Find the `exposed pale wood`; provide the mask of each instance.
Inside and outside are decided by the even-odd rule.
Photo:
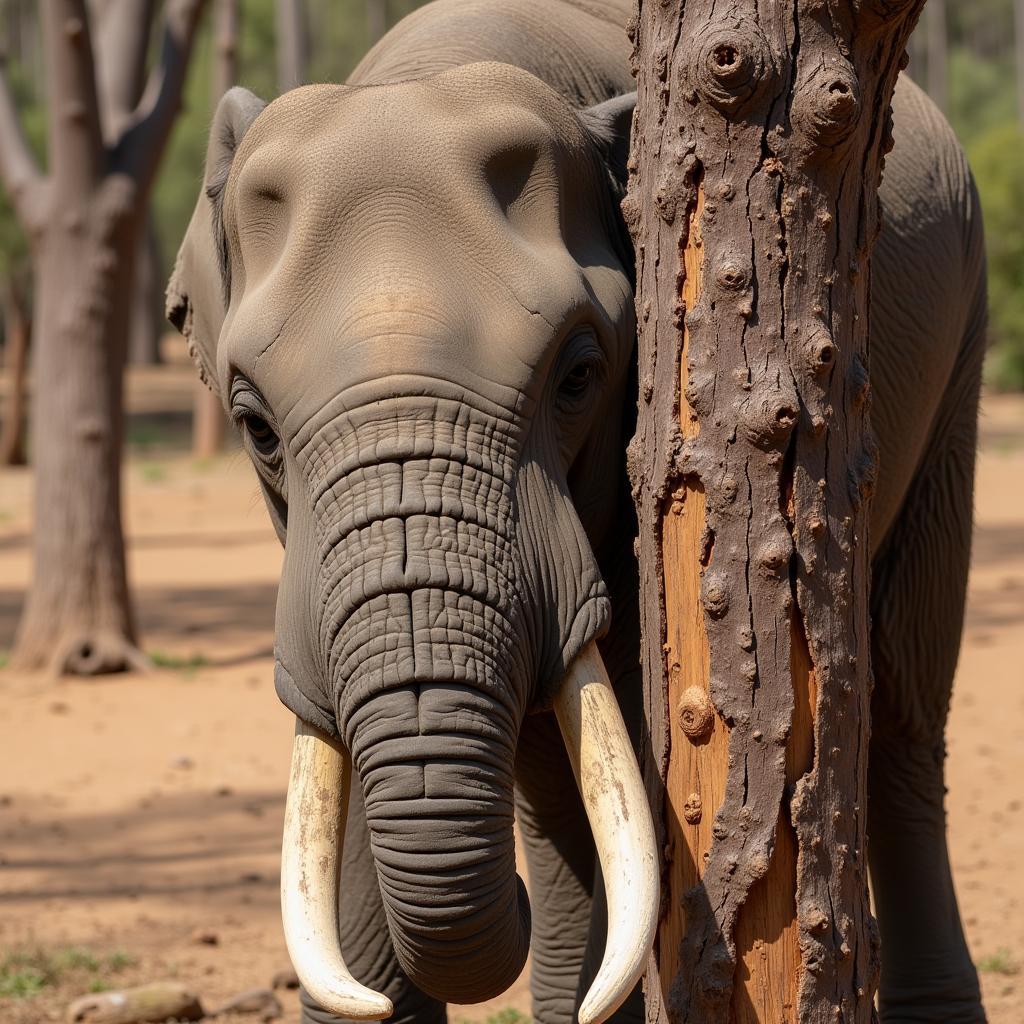
[[[685,919],[681,909],[683,893],[701,881],[705,853],[711,848],[714,814],[723,797],[727,775],[728,729],[716,714],[709,736],[695,743],[684,732],[678,710],[681,696],[693,687],[707,693],[710,685],[708,642],[700,598],[701,549],[705,523],[705,492],[697,480],[690,480],[674,494],[663,522],[663,548],[666,629],[665,652],[668,675],[670,719],[670,758],[666,783],[666,841],[669,852],[666,905],[670,910],[661,921],[658,937],[659,950],[677,950],[685,931]],[[690,222],[689,239],[683,255],[685,277],[682,296],[687,309],[695,308],[700,292],[703,256],[701,230],[705,193],[700,188]],[[684,437],[695,436],[700,426],[686,401],[688,333],[685,329],[680,369],[680,428]],[[695,793],[702,801],[699,820],[692,824],[686,821],[686,804]],[[671,957],[661,956],[662,986],[665,991],[675,973]]]
[[[738,962],[732,1006],[734,1024],[796,1024],[798,990],[801,964],[796,902],[797,841],[786,800],[780,810],[776,834],[776,844],[767,875],[754,885],[738,919],[735,936]],[[793,618],[791,640],[791,663],[795,702],[792,727],[786,748],[786,784],[791,786],[810,769],[813,759],[814,712],[817,688],[803,627],[798,615]]]

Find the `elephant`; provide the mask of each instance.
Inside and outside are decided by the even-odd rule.
[[[275,689],[298,721],[283,867],[285,923],[293,958],[303,959],[303,1014],[308,1023],[384,1016],[422,1023],[446,1020],[446,1002],[478,1002],[504,991],[532,952],[533,1017],[544,1024],[597,1018],[583,1004],[613,945],[639,941],[645,925],[615,917],[625,881],[601,855],[603,812],[573,776],[581,755],[565,722],[575,665],[610,678],[622,717],[603,709],[588,726],[638,743],[642,720],[635,527],[624,456],[637,409],[633,252],[620,215],[633,102],[626,33],[629,0],[435,0],[404,19],[371,50],[344,85],[302,86],[267,104],[239,87],[222,98],[211,129],[203,185],[168,288],[168,316],[185,336],[201,374],[239,426],[285,554],[275,622]],[[871,516],[874,695],[869,777],[870,874],[883,948],[879,1007],[884,1022],[984,1020],[977,980],[959,919],[944,831],[944,730],[964,613],[986,300],[980,207],[963,153],[937,108],[904,75],[894,97],[895,148],[887,158],[871,292],[872,412],[881,465]],[[643,1016],[635,965],[611,965],[617,987],[599,1011],[623,1022]],[[512,820],[518,821],[534,897],[532,909],[516,871]],[[636,859],[646,850],[639,807],[627,841]]]

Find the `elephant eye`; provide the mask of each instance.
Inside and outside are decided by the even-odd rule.
[[[587,394],[596,375],[596,368],[593,359],[587,359],[576,364],[568,373],[563,380],[559,388],[559,398],[569,404],[575,404],[582,400]]]
[[[265,419],[253,413],[246,413],[241,418],[242,424],[255,450],[262,455],[272,455],[276,450],[279,442],[276,433]]]

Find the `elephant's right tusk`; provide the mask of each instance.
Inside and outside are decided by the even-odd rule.
[[[344,748],[326,733],[297,719],[284,821],[281,873],[281,907],[287,948],[298,978],[312,998],[326,1011],[355,1020],[379,1020],[392,1016],[393,1005],[387,997],[362,985],[351,976],[342,956],[338,931],[339,880],[351,771],[350,759]]]
[[[603,875],[608,907],[608,925],[605,953],[599,970],[577,1014],[580,1024],[599,1024],[607,1019],[630,994],[643,971],[653,944],[658,918],[659,890],[658,858],[651,814],[633,750],[597,644],[592,641],[572,662],[553,705],[589,819]]]

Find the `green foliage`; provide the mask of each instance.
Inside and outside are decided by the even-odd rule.
[[[985,973],[993,973],[1008,976],[1018,974],[1018,968],[1012,959],[1009,950],[1001,948],[994,953],[980,959],[977,963],[978,971]]]
[[[985,218],[990,310],[990,331],[993,348],[988,367],[991,385],[1006,389],[1024,389],[1024,130],[1011,122],[990,129],[970,147],[969,154],[977,181]]]
[[[13,58],[4,69],[21,116],[21,125],[27,141],[42,166],[45,147],[45,114],[35,95],[27,73]],[[0,278],[5,279],[14,274],[23,274],[29,265],[29,250],[25,235],[16,218],[6,191],[0,186]]]
[[[947,115],[970,159],[983,207],[987,241],[991,351],[985,374],[991,386],[1024,390],[1024,131],[1024,113],[1017,110],[1016,79],[1024,70],[1015,68],[1014,33],[1024,29],[1014,25],[1014,0],[973,0],[969,3],[947,3]],[[915,56],[910,69],[919,84],[926,84],[928,59],[926,31],[923,23],[910,47]]]
[[[195,654],[188,656],[175,655],[158,650],[149,652],[149,658],[153,665],[159,668],[180,671],[187,677],[193,676],[198,670],[207,664],[207,660],[203,654]]]
[[[123,951],[117,950],[105,956],[81,947],[72,946],[50,950],[27,947],[14,950],[0,960],[0,998],[29,999],[65,981],[70,981],[93,992],[102,991],[110,986],[103,975],[107,973],[115,974],[135,965],[136,959]]]

